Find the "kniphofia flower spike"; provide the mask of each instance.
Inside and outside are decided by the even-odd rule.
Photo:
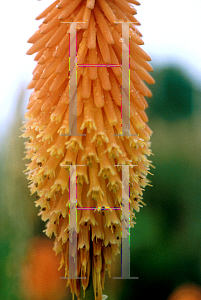
[[[122,236],[126,236],[127,230],[121,226],[122,210],[115,210],[110,208],[121,207],[122,201],[122,169],[121,165],[130,165],[130,227],[134,226],[135,211],[138,212],[143,203],[142,199],[143,189],[150,182],[146,177],[149,172],[150,162],[147,157],[151,154],[150,143],[151,130],[147,124],[148,120],[145,110],[148,105],[145,97],[151,97],[151,92],[144,82],[151,84],[155,82],[148,72],[153,70],[148,62],[150,58],[140,47],[143,43],[140,31],[136,28],[140,24],[135,17],[136,11],[134,6],[140,3],[135,0],[56,0],[44,11],[36,19],[44,19],[38,30],[28,41],[33,44],[27,53],[30,55],[36,53],[35,60],[37,64],[33,74],[33,78],[28,87],[34,89],[30,97],[27,109],[24,137],[29,138],[26,144],[27,153],[26,158],[32,160],[27,166],[27,176],[30,181],[31,194],[37,193],[36,205],[41,207],[40,213],[42,220],[47,221],[46,235],[50,237],[55,234],[54,250],[61,255],[61,266],[64,265],[67,278],[69,274],[69,189],[70,185],[69,180],[70,165],[77,165],[77,249],[74,249],[77,254],[77,273],[82,279],[68,279],[72,293],[79,298],[80,292],[80,282],[85,291],[87,287],[91,270],[93,279],[94,294],[95,300],[102,300],[102,291],[105,279],[105,270],[110,271],[112,259],[119,251]],[[122,136],[121,103],[122,68],[113,66],[100,67],[96,65],[121,65],[122,45],[122,24],[116,22],[131,22],[129,31],[130,37],[130,131],[131,135]],[[70,22],[77,22],[77,65],[93,64],[93,67],[77,66],[77,129],[79,136],[69,136],[69,60],[70,26]],[[84,207],[97,209],[78,209]]]

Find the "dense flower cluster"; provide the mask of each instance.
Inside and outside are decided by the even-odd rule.
[[[43,12],[36,19],[45,18],[37,32],[27,41],[33,44],[27,54],[37,53],[35,59],[37,63],[33,76],[28,88],[33,89],[27,109],[24,137],[29,138],[26,144],[27,153],[26,158],[32,160],[27,166],[27,175],[30,182],[30,189],[32,194],[37,193],[36,205],[41,207],[40,213],[42,220],[48,221],[46,232],[48,236],[55,235],[54,249],[57,253],[61,252],[61,265],[65,265],[66,275],[69,276],[69,263],[68,259],[69,247],[69,169],[68,165],[78,165],[77,170],[77,207],[99,207],[94,210],[77,210],[77,230],[78,234],[77,245],[77,264],[78,276],[87,278],[80,280],[85,291],[87,287],[91,268],[92,272],[95,299],[102,300],[102,290],[104,286],[105,270],[110,270],[112,257],[119,253],[119,248],[121,241],[122,232],[121,219],[122,211],[110,209],[101,210],[100,207],[121,207],[122,199],[122,168],[118,165],[130,165],[130,196],[131,226],[134,226],[135,211],[139,211],[142,201],[143,188],[150,182],[146,177],[149,172],[150,162],[147,158],[151,153],[150,146],[150,136],[152,132],[147,124],[148,120],[145,111],[148,105],[145,97],[151,97],[151,92],[144,82],[151,84],[155,82],[148,72],[153,70],[148,62],[150,58],[140,47],[143,43],[140,33],[136,26],[140,24],[134,16],[137,12],[133,5],[140,5],[137,0],[56,0]],[[122,133],[121,120],[121,101],[122,67],[77,67],[77,128],[79,136],[69,136],[69,34],[70,22],[78,22],[77,27],[77,64],[121,64],[122,38],[122,25],[114,23],[118,21],[133,22],[130,26],[130,132],[134,136],[117,136]],[[79,297],[80,293],[79,281],[68,279],[72,292]]]

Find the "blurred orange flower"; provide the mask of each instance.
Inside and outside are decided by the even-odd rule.
[[[193,283],[187,283],[189,284],[184,284],[177,287],[168,298],[168,300],[201,300],[201,287]]]
[[[30,243],[26,259],[22,267],[21,283],[22,293],[26,300],[61,300],[64,296],[67,291],[66,288],[66,281],[59,278],[64,275],[64,272],[58,270],[60,263],[60,259],[52,250],[53,246],[53,242],[44,238],[34,238]]]

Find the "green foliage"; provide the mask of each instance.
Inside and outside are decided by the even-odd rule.
[[[0,198],[1,204],[0,217],[1,223],[0,254],[0,278],[1,284],[0,295],[0,299],[9,300],[16,300],[21,299],[19,288],[21,266],[24,256],[28,240],[33,235],[37,218],[37,211],[34,206],[33,199],[30,195],[27,185],[27,180],[23,172],[25,168],[25,163],[22,159],[24,156],[24,139],[18,137],[22,134],[20,128],[22,125],[22,114],[23,92],[21,91],[18,99],[17,100],[17,106],[14,117],[11,123],[7,128],[4,140],[1,144],[0,163],[0,181],[1,191]]]
[[[190,116],[193,110],[193,87],[192,83],[187,77],[181,70],[180,68],[173,66],[171,66],[160,69],[154,71],[154,77],[156,81],[156,85],[151,87],[154,97],[150,101],[150,113],[156,115],[161,118],[165,120],[172,121],[176,121]]]
[[[153,187],[147,187],[143,197],[147,206],[143,208],[137,216],[137,224],[131,234],[131,276],[139,276],[139,280],[134,282],[126,282],[123,290],[133,290],[128,295],[128,299],[146,299],[153,294],[155,299],[165,300],[174,288],[178,285],[187,282],[201,283],[200,246],[201,228],[200,224],[201,204],[201,190],[200,186],[201,178],[200,168],[201,164],[200,148],[201,144],[201,135],[198,130],[201,126],[200,118],[195,117],[201,112],[201,108],[195,113],[193,109],[196,99],[192,97],[195,91],[193,85],[180,70],[173,68],[156,70],[156,84],[153,98],[149,102],[148,114],[150,121],[149,125],[154,132],[152,138],[153,164],[157,169],[151,171],[155,176],[148,176],[152,181]],[[201,92],[196,91],[201,97]]]

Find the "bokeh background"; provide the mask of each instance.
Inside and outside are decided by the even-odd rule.
[[[111,299],[145,299],[151,296],[158,300],[166,300],[175,288],[183,284],[193,283],[201,286],[201,135],[201,45],[199,16],[201,8],[201,2],[196,0],[192,1],[175,0],[173,4],[167,1],[150,0],[142,0],[137,17],[142,24],[140,30],[143,34],[145,43],[143,48],[152,58],[154,70],[155,86],[151,86],[153,98],[148,100],[149,106],[147,110],[149,125],[154,132],[152,137],[153,165],[157,168],[150,171],[155,175],[149,177],[154,187],[147,187],[143,197],[146,204],[137,215],[137,223],[131,231],[131,261],[130,274],[139,280],[112,280],[106,274],[105,294]],[[40,300],[70,299],[69,288],[65,290],[52,274],[56,273],[58,261],[54,260],[49,249],[53,246],[45,238],[42,232],[45,226],[37,216],[38,210],[34,205],[35,195],[30,197],[26,179],[23,171],[27,162],[22,159],[24,155],[24,140],[19,138],[25,111],[30,92],[25,89],[31,79],[31,73],[35,65],[33,58],[24,55],[30,46],[26,42],[41,23],[33,20],[37,15],[53,1],[11,0],[1,4],[0,20],[1,30],[1,59],[0,88],[1,94],[0,125],[0,206],[0,299],[11,300],[35,299]],[[112,277],[120,276],[120,256],[113,267]],[[50,264],[54,261],[55,269],[51,269]]]

